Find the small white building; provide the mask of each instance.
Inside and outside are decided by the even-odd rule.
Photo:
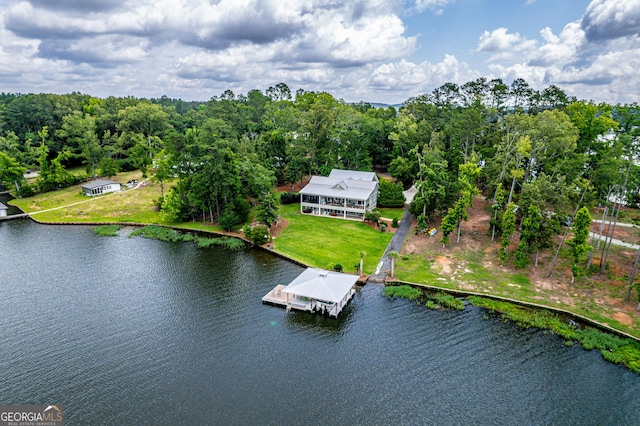
[[[121,185],[117,182],[109,180],[94,180],[96,181],[89,182],[81,186],[82,189],[85,195],[91,196],[95,196],[100,195],[105,193],[116,192],[121,190]]]
[[[313,176],[307,185],[300,192],[301,200],[301,213],[363,220],[365,212],[370,211],[376,208],[379,189],[379,182],[376,173],[333,169],[329,177]]]
[[[285,306],[288,310],[292,309],[325,314],[336,318],[351,299],[355,293],[355,287],[359,276],[313,268],[307,268],[287,286],[279,285],[263,298],[264,302]]]
[[[2,203],[0,203],[0,217],[6,217],[8,214],[8,207]]]

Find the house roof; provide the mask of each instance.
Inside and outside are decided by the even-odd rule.
[[[329,175],[330,178],[360,180],[374,182],[378,182],[378,178],[374,172],[368,172],[345,170],[337,169],[333,169]]]
[[[299,193],[309,195],[318,195],[330,197],[346,198],[358,200],[367,200],[377,188],[377,182],[369,181],[346,179],[340,179],[328,177],[313,176],[309,182]]]
[[[344,299],[358,280],[358,276],[312,268],[307,268],[284,289],[282,291],[289,294],[301,297],[323,301],[337,303]]]
[[[81,188],[92,189],[100,187],[107,185],[115,184],[119,184],[120,183],[114,181],[108,180],[94,180],[96,181],[88,182],[80,187],[83,187]]]
[[[0,203],[0,210],[8,210],[8,207],[2,203]]]

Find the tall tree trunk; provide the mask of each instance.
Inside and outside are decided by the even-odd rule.
[[[570,228],[570,225],[568,225],[559,244],[553,259],[551,267],[547,277],[550,278],[552,275],[556,265],[560,250],[565,240]],[[583,199],[589,185],[585,185],[585,189],[584,189],[580,199],[572,217],[572,223],[575,218],[579,209]]]
[[[598,232],[593,234],[592,243],[592,248],[589,253],[588,257],[587,270],[589,270],[591,264],[593,259],[593,255],[594,251],[599,249],[602,232],[604,227],[604,223],[608,207],[609,206],[605,206],[602,218],[600,222],[600,227]],[[595,247],[594,245],[597,241],[597,245]]]
[[[635,259],[632,272],[630,277],[629,282],[625,296],[624,300],[629,301],[632,288],[636,273],[637,273],[637,267],[640,260],[640,248],[639,248]]]
[[[15,185],[18,196],[18,198],[22,198],[22,197],[19,184],[18,183],[18,179],[14,180],[14,185]]]
[[[511,203],[514,190],[516,182],[516,178],[514,177],[513,177],[510,191],[507,203],[507,206],[510,202]]]
[[[607,242],[607,241],[610,236],[611,229],[614,216],[617,206],[617,202],[615,198],[614,201],[610,214],[609,221],[607,227],[607,232],[604,238],[604,243],[601,249],[599,267],[602,268],[604,256],[605,249]]]
[[[604,273],[605,271],[606,262],[608,258],[610,248],[613,238],[619,215],[622,205],[622,198],[623,194],[626,194],[626,187],[628,180],[629,175],[632,162],[630,158],[628,167],[626,173],[624,183],[621,190],[618,195],[619,200],[618,207],[613,225],[613,229],[612,229],[608,244],[604,244],[607,246],[604,261],[601,261],[602,265],[601,266],[601,273]]]

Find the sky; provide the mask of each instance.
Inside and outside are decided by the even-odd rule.
[[[640,83],[640,0],[0,0],[0,93],[60,93],[79,92],[95,96],[171,97],[187,100],[207,100],[229,89],[237,95],[256,89],[263,91],[283,81],[292,90],[325,91],[347,102],[400,103],[413,96],[428,93],[446,82],[462,84],[480,77],[501,78],[507,85],[516,78],[524,78],[534,89],[541,90],[553,84],[579,99],[615,104],[639,101]]]

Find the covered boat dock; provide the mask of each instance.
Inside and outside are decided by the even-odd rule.
[[[355,287],[359,276],[313,268],[307,268],[287,286],[279,285],[262,298],[263,302],[286,307],[287,311],[293,309],[303,311],[325,314],[336,318],[351,299],[355,293]]]

